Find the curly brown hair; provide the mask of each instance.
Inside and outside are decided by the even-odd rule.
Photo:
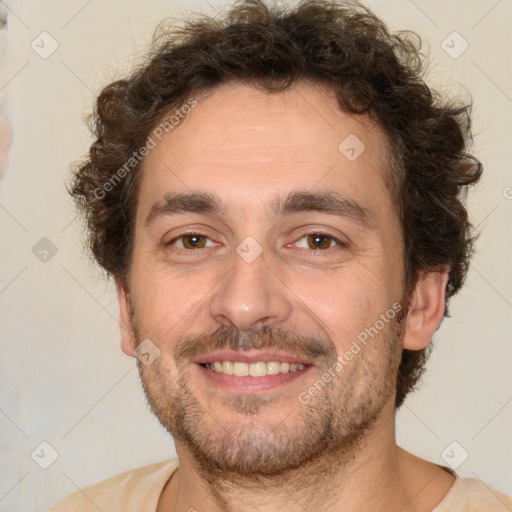
[[[179,25],[159,27],[151,50],[143,63],[127,78],[113,82],[103,89],[96,102],[90,125],[95,138],[87,158],[75,167],[70,192],[87,223],[88,248],[98,263],[108,274],[126,284],[133,245],[139,162],[132,162],[133,168],[127,169],[126,164],[146,142],[150,133],[166,116],[193,96],[230,81],[248,82],[270,93],[281,91],[302,79],[329,85],[335,93],[341,110],[354,114],[367,114],[385,133],[392,149],[392,193],[401,222],[404,242],[405,282],[409,290],[423,274],[449,266],[445,300],[447,317],[449,300],[463,285],[476,239],[464,205],[468,186],[479,181],[483,165],[467,151],[471,140],[471,106],[441,97],[424,82],[426,67],[419,36],[410,30],[391,34],[384,23],[358,1],[305,0],[293,8],[267,6],[260,0],[237,1],[223,16],[211,17],[199,15]],[[400,407],[423,373],[431,349],[419,351],[404,350],[397,378],[396,408]]]

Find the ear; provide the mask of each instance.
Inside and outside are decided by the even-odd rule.
[[[405,349],[414,350],[421,350],[427,347],[431,340],[434,333],[439,326],[443,318],[445,310],[445,293],[449,270],[446,266],[438,271],[431,272],[420,278],[412,294],[409,306],[403,342]]]
[[[124,285],[118,277],[115,281],[120,310],[119,318],[121,337],[121,348],[124,353],[130,356],[135,357],[134,351],[135,347],[135,340],[131,320],[131,306],[129,294]]]

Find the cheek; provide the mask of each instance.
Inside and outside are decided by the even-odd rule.
[[[400,291],[392,279],[388,278],[383,268],[376,267],[374,263],[365,266],[361,264],[356,267],[352,266],[329,273],[320,277],[303,275],[297,276],[294,283],[290,283],[290,287],[301,300],[303,304],[305,314],[309,316],[314,315],[314,319],[325,331],[337,347],[338,352],[343,351],[362,332],[373,325],[379,320],[380,316],[390,310],[395,302],[399,301],[401,296]]]
[[[161,323],[152,323],[159,319],[164,320],[169,319],[170,312],[174,312],[173,316],[182,316],[190,307],[191,298],[194,288],[193,279],[180,278],[171,273],[169,265],[160,261],[161,257],[156,251],[143,251],[139,249],[135,251],[131,269],[132,278],[131,285],[136,302],[139,315],[143,320],[153,322],[149,325],[157,326]],[[173,324],[166,323],[168,327]]]

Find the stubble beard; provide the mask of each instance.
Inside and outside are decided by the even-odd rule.
[[[178,377],[174,379],[168,366],[170,360],[161,356],[147,367],[139,362],[140,377],[150,408],[160,422],[191,455],[199,471],[210,482],[221,480],[238,484],[261,483],[279,479],[293,481],[304,479],[304,474],[315,475],[315,479],[321,479],[351,462],[378,419],[384,407],[394,397],[397,370],[400,363],[403,332],[402,318],[396,316],[348,365],[305,406],[296,396],[291,397],[297,404],[299,411],[291,414],[275,425],[265,423],[265,415],[272,414],[272,407],[280,408],[266,396],[240,395],[224,400],[233,411],[233,418],[220,417],[214,410],[201,403],[191,390],[190,375],[185,364],[177,363]],[[257,348],[278,345],[282,347],[290,346],[293,334],[264,329],[261,337],[256,333],[240,335],[239,331],[221,328],[213,336],[203,337],[210,346],[238,348],[251,345]],[[331,368],[338,357],[333,345],[328,347],[325,341],[315,340],[311,351],[325,350],[318,378]],[[137,324],[133,323],[137,344],[142,341]],[[306,346],[309,340],[297,338],[299,345]],[[244,420],[237,424],[235,417]],[[267,341],[272,333],[272,343]]]

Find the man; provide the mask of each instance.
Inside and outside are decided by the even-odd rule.
[[[414,42],[390,34],[382,22],[360,4],[308,1],[290,10],[270,9],[258,0],[238,3],[224,19],[201,19],[161,36],[145,67],[105,88],[97,100],[95,118],[96,139],[87,158],[76,170],[71,192],[88,222],[90,248],[98,263],[115,279],[120,305],[122,351],[137,358],[143,386],[153,412],[174,438],[179,459],[133,470],[73,494],[50,511],[331,511],[495,511],[512,509],[512,500],[474,479],[460,479],[455,472],[412,455],[395,444],[395,413],[421,376],[432,336],[447,313],[448,300],[461,288],[475,241],[462,199],[468,186],[479,181],[482,164],[466,150],[470,136],[469,107],[440,104],[420,78],[422,68]]]

